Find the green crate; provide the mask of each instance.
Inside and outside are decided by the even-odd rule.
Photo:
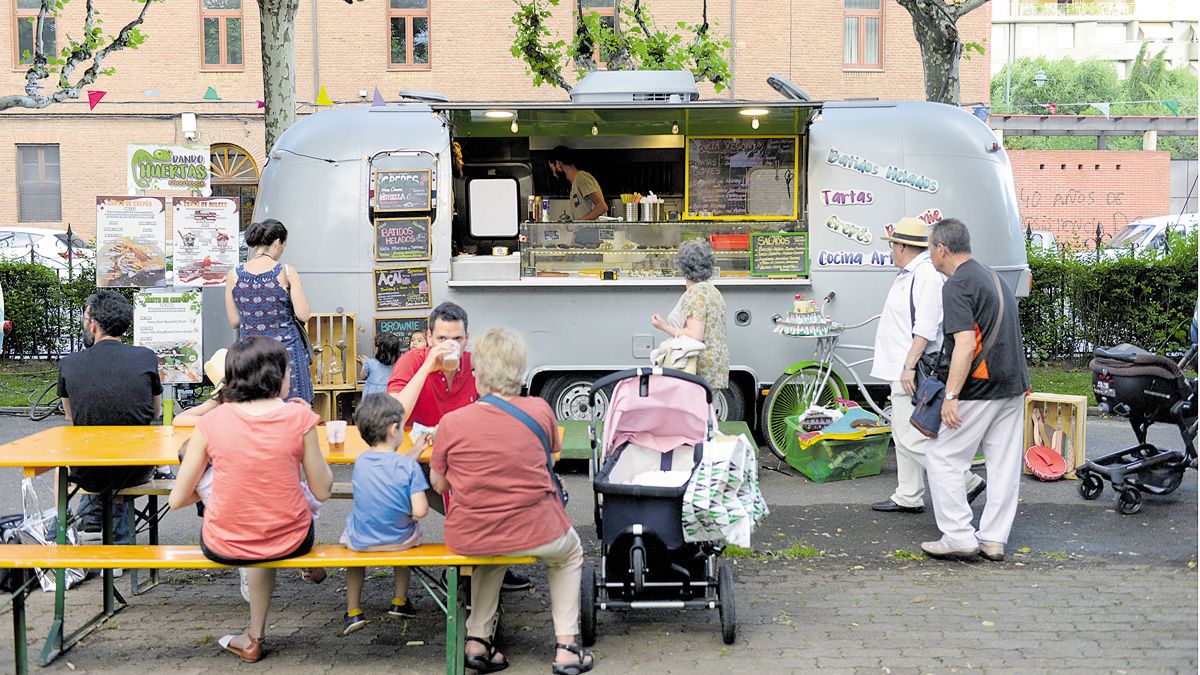
[[[822,483],[877,475],[881,473],[892,433],[887,429],[877,429],[864,432],[861,439],[840,439],[832,438],[821,440],[803,449],[798,442],[799,416],[786,419],[789,430],[786,452],[786,462],[814,482]]]

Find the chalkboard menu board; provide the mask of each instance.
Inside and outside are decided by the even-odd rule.
[[[797,217],[798,142],[796,136],[769,136],[765,137],[688,137],[686,145],[687,183],[685,197],[685,219],[726,219],[792,220]]]
[[[750,240],[751,276],[801,277],[806,275],[808,270],[808,250],[807,233],[751,233]]]
[[[389,212],[404,211],[431,211],[431,191],[432,171],[428,169],[409,169],[407,170],[380,170],[375,172],[374,205],[376,210]]]
[[[374,270],[376,306],[376,310],[396,310],[416,308],[430,308],[432,304],[428,266],[411,266],[392,268],[378,268]]]
[[[386,334],[393,334],[400,338],[403,351],[411,348],[410,339],[414,332],[423,332],[427,330],[428,319],[425,315],[417,317],[376,317],[375,322],[375,335]]]
[[[380,262],[414,260],[428,260],[430,256],[430,234],[431,220],[428,216],[417,218],[376,218],[374,222],[375,228],[375,260]]]

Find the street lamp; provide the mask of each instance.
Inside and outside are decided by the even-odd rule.
[[[1034,78],[1034,83],[1037,88],[1042,88],[1045,84],[1049,78],[1042,69],[1040,69]]]

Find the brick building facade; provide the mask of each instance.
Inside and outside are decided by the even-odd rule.
[[[93,112],[84,98],[37,111],[11,110],[0,114],[0,166],[16,167],[22,179],[0,188],[0,223],[65,228],[68,222],[86,238],[94,231],[96,194],[124,194],[127,143],[185,143],[180,114],[196,113],[198,142],[253,161],[240,182],[251,184],[265,157],[262,115],[255,102],[263,97],[257,4],[251,0],[173,0],[151,6],[143,29],[149,38],[140,49],[113,53],[105,63],[117,71],[88,88],[108,92]],[[390,102],[401,89],[440,91],[454,100],[563,100],[567,93],[551,86],[533,87],[522,63],[511,55],[513,3],[502,0],[369,0],[354,3],[301,1],[295,27],[297,97],[300,115],[312,113],[320,85],[339,106],[367,103],[376,85]],[[732,87],[716,95],[710,85],[700,86],[704,98],[777,99],[765,80],[772,72],[786,75],[816,99],[866,98],[923,99],[922,66],[909,15],[893,0],[718,0],[708,2],[708,18],[717,33],[731,41]],[[0,71],[0,93],[18,93],[25,89],[22,47],[30,32],[20,24],[37,0],[0,0],[0,57],[9,61]],[[26,180],[47,191],[59,186],[61,209],[21,223],[20,199]],[[658,25],[672,29],[680,21],[699,23],[700,0],[656,0],[648,4]],[[987,59],[977,58],[962,63],[962,101],[984,100],[989,87]],[[990,31],[990,14],[985,5],[959,22],[964,41],[983,42]],[[102,3],[106,30],[114,31],[135,15],[136,3]],[[58,21],[58,44],[82,28],[83,3],[71,3]],[[552,24],[559,37],[569,38],[575,2],[564,2],[554,9]],[[584,5],[603,13],[615,0],[586,0]],[[20,146],[57,145],[51,152],[22,152]],[[202,98],[211,86],[222,100]]]

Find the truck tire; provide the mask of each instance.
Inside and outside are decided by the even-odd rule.
[[[552,378],[546,382],[539,393],[550,405],[558,420],[578,420],[587,421],[591,419],[588,413],[588,399],[591,388],[597,378],[586,374],[570,374]],[[597,397],[596,409],[592,413],[599,419],[603,419],[608,406],[609,396],[607,391],[601,391]]]
[[[745,395],[742,389],[735,383],[731,382],[729,387],[714,391],[713,402],[718,421],[745,421],[746,417]]]

